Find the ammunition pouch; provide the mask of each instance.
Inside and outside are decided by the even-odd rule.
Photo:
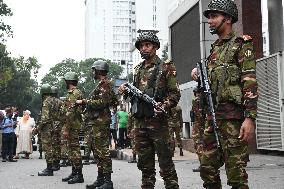
[[[208,74],[211,82],[211,87],[213,94],[216,98],[218,103],[227,102],[232,102],[238,104],[242,104],[243,95],[242,92],[240,74],[240,69],[235,65],[229,64],[225,65],[218,65],[218,66],[214,68],[209,70]]]

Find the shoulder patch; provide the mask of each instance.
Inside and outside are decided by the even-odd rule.
[[[167,59],[167,60],[163,62],[166,64],[173,63],[173,61],[169,59]]]
[[[244,41],[252,41],[252,37],[248,35],[243,35],[242,37]]]

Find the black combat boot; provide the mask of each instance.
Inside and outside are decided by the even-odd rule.
[[[48,163],[47,166],[47,168],[42,171],[38,172],[38,176],[53,176],[52,164]]]
[[[99,187],[103,185],[104,183],[104,177],[102,172],[100,171],[98,171],[98,174],[97,179],[94,183],[90,185],[86,185],[86,189],[96,189],[96,187]]]
[[[200,172],[200,166],[197,168],[193,168],[192,171],[195,172]]]
[[[184,149],[180,148],[180,156],[183,156],[183,150]]]
[[[67,167],[66,160],[67,159],[62,159],[59,165],[61,166],[59,167]]]
[[[82,164],[85,165],[90,165],[90,162],[88,157],[86,160],[84,160]]]
[[[60,160],[55,160],[53,164],[52,169],[53,171],[57,171],[60,170]]]
[[[39,151],[39,155],[40,153],[39,158],[40,159],[42,159],[42,151]]]
[[[130,163],[137,163],[136,157],[136,153],[133,153],[133,159],[127,162]]]
[[[78,168],[80,169],[75,169],[75,174],[69,181],[68,179],[68,184],[83,183],[84,181],[83,175],[82,172],[82,168]]]
[[[74,177],[76,173],[75,174],[75,169],[72,165],[72,173],[68,176],[64,178],[62,178],[62,182],[67,182]]]
[[[113,189],[113,182],[111,180],[111,173],[107,173],[104,178],[105,178],[105,181],[103,185],[97,188],[98,189]]]

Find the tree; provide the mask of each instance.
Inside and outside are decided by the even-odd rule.
[[[13,14],[11,10],[7,5],[7,4],[2,1],[4,0],[0,0],[0,39],[2,42],[5,41],[5,36],[10,37],[14,36],[13,35],[13,32],[10,25],[5,24],[3,18],[3,17],[12,16]]]
[[[51,68],[49,73],[45,75],[43,79],[42,78],[42,83],[47,83],[53,86],[57,86],[59,90],[59,95],[62,96],[66,93],[66,89],[64,80],[63,79],[65,73],[71,71],[77,73],[79,78],[78,87],[84,94],[86,98],[91,92],[94,87],[94,81],[91,68],[94,62],[100,59],[101,60],[105,60],[109,65],[109,72],[108,74],[110,79],[114,79],[119,77],[121,75],[123,68],[116,64],[110,62],[112,61],[99,58],[91,58],[89,59],[83,60],[79,62],[76,61],[72,59],[68,59],[64,60],[60,63]]]
[[[5,45],[0,43],[0,78],[0,94],[4,92],[4,90],[7,85],[8,81],[10,81],[12,79],[13,75],[13,67],[14,65],[12,60],[9,56],[9,54],[6,50],[6,46]]]

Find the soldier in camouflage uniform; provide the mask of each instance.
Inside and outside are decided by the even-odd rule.
[[[132,99],[132,112],[135,118],[134,124],[135,130],[135,145],[138,156],[138,169],[142,171],[142,189],[154,189],[156,180],[155,161],[155,150],[157,153],[160,169],[160,174],[164,181],[164,184],[167,189],[175,189],[179,188],[178,179],[173,161],[171,155],[168,143],[169,134],[168,123],[165,114],[156,107],[155,109],[151,104],[144,102],[146,101]],[[159,106],[167,110],[176,106],[180,98],[180,90],[179,92],[176,76],[176,70],[172,61],[162,62],[160,58],[156,55],[156,50],[160,48],[160,43],[155,33],[151,31],[142,31],[138,37],[135,46],[140,52],[141,56],[144,60],[136,66],[134,74],[134,86],[155,99],[159,104]],[[123,84],[119,88],[119,93],[127,93]]]
[[[127,133],[128,131],[127,135],[128,137],[131,141],[132,156],[132,160],[128,161],[128,163],[137,163],[136,156],[135,144],[134,131],[135,133],[134,126],[134,119],[133,114],[132,116],[130,112],[129,114],[129,117],[127,125]]]
[[[248,189],[248,175],[245,169],[248,159],[248,141],[255,135],[255,122],[258,96],[256,76],[255,72],[256,66],[255,56],[252,38],[246,35],[242,36],[237,36],[232,29],[232,24],[238,21],[238,12],[236,4],[230,0],[213,0],[208,4],[208,9],[204,11],[204,16],[208,18],[210,33],[217,34],[219,38],[212,45],[211,53],[207,62],[207,71],[214,102],[221,148],[217,148],[210,115],[207,115],[203,140],[204,142],[204,147],[201,159],[201,177],[204,182],[204,187],[209,188],[221,188],[221,184],[219,172],[219,168],[225,163],[225,167],[227,176],[227,183],[234,189]],[[192,72],[193,79],[197,81],[197,71],[195,68]]]
[[[193,90],[194,94],[194,98],[192,101],[192,108],[191,113],[193,113],[192,118],[191,118],[193,123],[192,132],[192,138],[194,142],[194,146],[196,151],[196,154],[198,155],[199,163],[202,154],[203,148],[203,135],[205,124],[205,115],[202,110],[202,109],[204,106],[203,100],[205,99],[200,95],[202,94],[200,90],[199,92],[197,85]],[[193,169],[193,172],[198,172],[200,171],[200,167]]]
[[[181,136],[181,132],[183,123],[182,114],[182,110],[180,106],[176,106],[176,107],[171,109],[169,118],[168,119],[169,128],[170,138],[170,144],[172,155],[173,156],[174,156],[175,146],[175,139],[177,142],[177,146],[180,150],[180,156],[183,156],[182,143]],[[174,136],[175,134],[176,138]]]
[[[79,81],[77,74],[73,72],[67,72],[64,77],[66,84],[66,88],[68,89],[68,93],[64,102],[64,107],[65,119],[63,129],[63,134],[67,141],[68,153],[68,157],[71,162],[72,166],[72,172],[69,176],[62,179],[63,182],[68,182],[68,184],[83,183],[84,181],[82,170],[83,165],[82,164],[82,160],[79,142],[79,134],[81,126],[81,119],[82,121],[81,112],[81,107],[76,105],[76,100],[82,99],[82,95],[81,90],[77,89],[78,79]]]
[[[61,120],[63,116],[62,113],[62,108],[63,102],[58,99],[58,91],[57,87],[53,86],[51,87],[52,95],[56,100],[57,108],[58,109],[61,111],[54,112],[56,119],[53,120],[53,134],[52,145],[54,150],[53,151],[53,161],[54,159],[53,168],[52,166],[53,171],[57,171],[60,170],[60,166],[61,150],[61,145],[60,147],[61,142],[61,138],[62,120]]]
[[[109,140],[110,130],[109,126],[111,122],[111,117],[110,106],[117,107],[118,103],[116,96],[113,90],[113,87],[110,80],[108,79],[107,74],[109,70],[109,66],[106,62],[102,60],[97,60],[92,66],[93,73],[94,75],[94,79],[98,81],[97,85],[93,91],[90,99],[77,100],[76,103],[82,105],[86,105],[85,122],[88,126],[92,127],[92,134],[94,138],[92,146],[98,157],[98,164],[97,162],[98,171],[97,180],[92,184],[85,187],[91,189],[113,189],[113,184],[111,180],[112,166],[112,161],[110,156],[109,145]]]
[[[54,158],[54,151],[55,153],[54,145],[52,145],[52,143],[54,139],[54,128],[53,121],[58,119],[57,118],[56,113],[60,111],[60,103],[57,98],[52,97],[52,91],[51,86],[47,84],[43,84],[41,88],[42,100],[43,100],[40,121],[38,127],[39,131],[41,134],[41,138],[43,150],[45,153],[47,168],[42,171],[38,172],[38,176],[53,176],[53,168],[52,170],[53,165],[57,163],[55,159]]]

